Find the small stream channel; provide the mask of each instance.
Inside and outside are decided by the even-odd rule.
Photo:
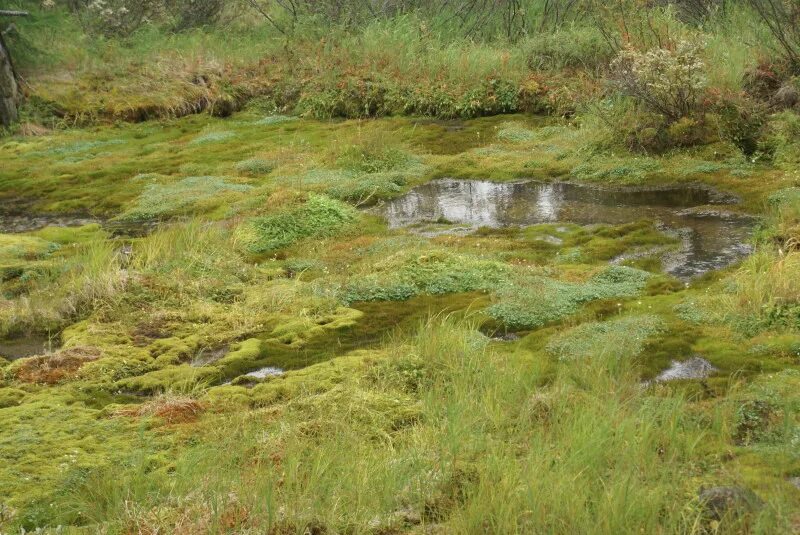
[[[482,227],[497,228],[559,222],[582,224],[622,224],[646,219],[653,220],[664,231],[677,237],[681,243],[679,250],[664,257],[664,270],[680,279],[689,279],[709,271],[731,265],[751,252],[749,241],[756,218],[729,211],[738,199],[704,186],[694,185],[644,189],[607,189],[566,182],[545,183],[534,181],[499,183],[481,180],[440,179],[417,187],[408,193],[377,208],[376,212],[386,218],[391,228],[410,227],[427,223],[445,222],[462,226],[450,232],[466,232]]]

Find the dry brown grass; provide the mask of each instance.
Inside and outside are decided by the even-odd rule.
[[[31,383],[48,384],[52,385],[75,377],[82,366],[86,363],[100,358],[101,352],[98,348],[90,347],[76,347],[58,351],[52,354],[33,357],[23,360],[15,370],[16,377],[19,381]]]
[[[45,127],[34,123],[26,122],[19,125],[19,134],[24,137],[38,137],[50,134],[52,131]]]
[[[174,424],[192,422],[198,419],[205,410],[205,405],[192,397],[180,395],[165,393],[139,405],[126,407],[117,410],[115,416],[142,417],[157,417],[169,424]]]

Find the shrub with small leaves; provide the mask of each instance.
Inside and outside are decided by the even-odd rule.
[[[185,178],[175,183],[168,184],[152,183],[147,185],[137,201],[136,205],[120,217],[125,220],[144,220],[161,218],[188,213],[199,208],[201,203],[205,203],[227,194],[245,192],[251,190],[253,186],[228,182],[225,177],[203,176]]]
[[[251,176],[259,176],[269,174],[275,167],[275,163],[271,161],[257,158],[250,159],[241,161],[236,164],[235,168],[239,173]]]
[[[591,322],[566,330],[555,337],[547,344],[547,351],[552,354],[560,360],[571,360],[604,356],[609,355],[619,359],[629,358],[635,356],[641,352],[648,338],[663,329],[663,321],[655,315],[642,315],[640,316],[631,316],[603,322]]]
[[[199,145],[218,142],[227,140],[235,137],[235,133],[228,131],[219,131],[215,132],[210,132],[206,134],[200,136],[190,141],[189,145]]]
[[[647,109],[662,114],[672,122],[696,113],[700,107],[708,82],[705,63],[702,58],[703,43],[685,40],[680,40],[672,48],[657,48],[643,52],[630,47],[624,49],[612,63],[614,81],[621,92],[633,98]]]
[[[310,195],[305,203],[275,214],[254,218],[242,225],[237,232],[237,239],[248,253],[261,254],[287,247],[302,239],[312,237],[319,238],[333,236],[341,232],[348,226],[356,222],[359,215],[354,208],[342,202],[323,195]]]
[[[650,276],[648,272],[624,266],[610,266],[609,268],[593,277],[584,283],[565,282],[537,275],[524,275],[501,289],[498,293],[499,302],[491,306],[487,311],[490,316],[512,329],[526,329],[539,327],[559,320],[575,312],[581,304],[595,300],[622,297],[632,297],[640,293]]]
[[[404,253],[392,256],[373,267],[374,271],[364,276],[356,278],[344,287],[343,300],[348,303],[360,301],[399,301],[423,294],[437,295],[476,291],[490,291],[508,282],[512,269],[506,264],[496,261],[438,251],[425,254],[412,254]]]

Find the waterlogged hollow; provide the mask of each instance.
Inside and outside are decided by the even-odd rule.
[[[0,340],[0,357],[8,360],[12,360],[50,353],[59,347],[54,340],[43,337],[29,337],[25,338],[8,340]]]
[[[48,226],[57,227],[77,227],[100,222],[96,218],[77,216],[49,215],[23,213],[19,212],[9,213],[4,213],[0,212],[0,233],[19,233],[35,231]]]
[[[682,241],[679,250],[663,257],[664,270],[680,278],[688,279],[712,270],[728,266],[752,252],[748,242],[754,223],[754,218],[723,210],[725,205],[736,204],[736,198],[701,186],[686,186],[662,188],[614,190],[563,182],[545,183],[534,181],[502,183],[480,180],[440,179],[417,187],[407,194],[385,204],[377,209],[387,220],[391,229],[429,223],[443,222],[463,226],[450,231],[472,230],[482,227],[496,228],[558,222],[583,224],[620,224],[648,219],[654,221],[666,232],[676,235]]]

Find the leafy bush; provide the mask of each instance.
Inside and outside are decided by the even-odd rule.
[[[495,261],[443,252],[434,252],[422,255],[405,253],[393,256],[374,267],[374,272],[358,278],[346,285],[343,291],[343,300],[348,303],[360,301],[399,301],[423,294],[441,295],[442,294],[493,290],[508,281],[511,271],[508,265]]]
[[[442,82],[428,84],[420,83],[401,85],[394,79],[371,79],[347,78],[330,85],[319,85],[324,82],[316,82],[308,86],[297,101],[297,113],[320,119],[339,117],[376,117],[390,115],[413,115],[446,118],[471,118],[520,111],[519,88],[515,81],[497,78],[491,78],[474,85],[462,87]]]
[[[511,142],[524,142],[533,140],[535,135],[533,131],[515,123],[507,123],[502,125],[497,134],[498,139]]]
[[[702,43],[685,40],[680,40],[672,49],[657,48],[644,52],[628,47],[621,51],[612,64],[614,81],[621,92],[633,98],[646,109],[662,114],[671,121],[675,121],[698,112],[708,82],[705,65],[702,58]]]
[[[251,219],[239,228],[237,238],[247,252],[261,254],[287,247],[302,239],[312,237],[320,238],[336,235],[358,220],[358,212],[349,205],[323,195],[310,195],[302,205],[276,214]]]
[[[648,337],[660,331],[664,323],[656,316],[648,315],[632,316],[602,322],[594,322],[583,324],[563,332],[551,339],[546,349],[560,360],[573,360],[583,358],[594,358],[609,355],[619,359],[625,359],[635,356],[641,352]]]
[[[260,125],[271,125],[282,124],[288,122],[292,122],[298,118],[290,116],[282,115],[271,115],[263,118],[255,122],[255,124]]]
[[[139,197],[135,206],[122,215],[120,219],[131,220],[140,220],[155,219],[188,213],[198,208],[200,203],[206,202],[228,193],[239,193],[251,190],[252,186],[227,182],[225,177],[203,176],[185,178],[176,183],[168,184],[148,184]]]
[[[235,137],[235,133],[228,131],[218,131],[216,132],[210,132],[206,134],[200,136],[190,141],[189,145],[200,145],[208,143],[213,143],[227,140]]]
[[[275,163],[271,161],[257,158],[244,160],[237,163],[235,167],[238,172],[252,176],[257,176],[269,174],[275,167]]]
[[[622,297],[632,297],[640,293],[650,276],[647,272],[623,266],[612,266],[582,284],[559,281],[541,276],[525,276],[502,288],[498,293],[499,302],[488,309],[488,314],[509,328],[516,329],[536,328],[561,319],[575,312],[581,304],[595,300]]]
[[[346,147],[341,153],[336,163],[343,168],[357,172],[372,173],[396,170],[407,166],[411,160],[410,155],[399,148],[390,144],[380,138],[376,138]]]
[[[225,4],[224,0],[89,0],[85,2],[73,1],[69,4],[74,10],[85,3],[85,8],[80,10],[79,14],[95,32],[107,35],[128,36],[145,25],[152,23],[165,25],[175,30],[183,30],[203,26],[214,22],[220,14]]]

